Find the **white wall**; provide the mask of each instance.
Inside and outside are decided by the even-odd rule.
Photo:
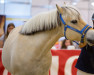
[[[85,1],[81,2],[79,2],[76,6],[79,10],[81,14],[81,15],[85,22],[91,26],[93,26],[92,19],[91,20],[92,16],[92,15],[94,12],[94,6],[91,5],[91,2]]]
[[[20,16],[30,16],[31,14],[31,5],[21,4],[15,4],[7,3],[9,4],[5,4],[5,14],[7,15]]]
[[[4,4],[0,3],[0,14],[2,15],[3,14],[4,16]]]

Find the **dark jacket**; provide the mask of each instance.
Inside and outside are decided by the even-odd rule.
[[[86,45],[85,47],[81,49],[81,53],[78,59],[76,66],[76,68],[82,71],[89,73],[94,74],[94,46],[92,46]]]

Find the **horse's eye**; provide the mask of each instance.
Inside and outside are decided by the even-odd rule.
[[[77,22],[77,20],[72,20],[71,23],[76,24]]]

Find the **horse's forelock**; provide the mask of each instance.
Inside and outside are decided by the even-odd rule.
[[[72,19],[73,18],[79,19],[80,15],[80,12],[79,14],[78,9],[72,6],[66,6],[62,7],[62,10],[64,10],[64,12],[67,18],[69,15]]]

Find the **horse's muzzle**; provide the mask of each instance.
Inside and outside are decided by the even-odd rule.
[[[94,44],[94,40],[88,39],[87,38],[87,42],[91,44]]]
[[[88,44],[93,45],[94,45],[94,30],[92,29],[90,29],[86,34],[86,39]]]

